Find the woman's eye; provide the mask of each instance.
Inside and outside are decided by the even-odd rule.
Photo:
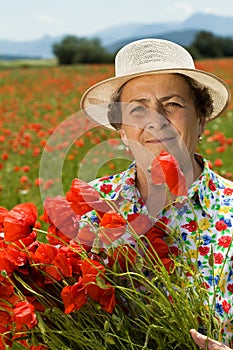
[[[170,102],[165,103],[162,107],[164,111],[171,112],[176,111],[178,109],[182,108],[182,105],[181,104],[177,102],[172,101]]]
[[[182,107],[181,104],[180,104],[176,102],[169,102],[167,105],[170,107]]]
[[[146,109],[144,106],[140,106],[141,105],[134,107],[133,109],[132,107],[131,114],[134,113],[144,113]]]

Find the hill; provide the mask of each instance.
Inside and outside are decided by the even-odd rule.
[[[116,51],[123,45],[133,40],[148,37],[154,37],[172,40],[184,46],[187,46],[191,44],[197,32],[201,30],[209,31],[216,35],[233,38],[233,17],[226,17],[209,14],[200,13],[196,13],[182,22],[153,23],[149,24],[135,23],[130,23],[106,29],[92,34],[89,38],[98,37],[101,41],[102,45],[112,52]],[[52,47],[55,42],[60,42],[62,38],[68,34],[68,33],[58,37],[45,36],[37,40],[21,42],[19,41],[14,41],[0,40],[0,56],[14,56],[50,58],[54,57],[52,51]]]

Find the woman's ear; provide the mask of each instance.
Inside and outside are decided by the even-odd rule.
[[[128,138],[127,137],[124,130],[122,129],[120,129],[120,134],[122,142],[126,145],[124,146],[129,146]]]

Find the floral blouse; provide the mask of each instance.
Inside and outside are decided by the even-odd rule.
[[[180,233],[188,253],[191,258],[198,262],[199,269],[202,271],[211,301],[216,292],[216,309],[224,325],[223,338],[229,336],[232,341],[233,335],[233,245],[232,241],[233,233],[233,183],[221,177],[209,169],[207,161],[202,159],[198,154],[199,159],[203,164],[203,171],[200,177],[193,183],[188,192],[188,200],[182,205],[170,208],[171,206],[163,209],[157,219],[162,220],[168,227],[172,228],[176,227],[178,221]],[[125,219],[131,214],[137,213],[149,215],[146,207],[135,185],[136,171],[136,164],[133,162],[128,169],[120,173],[91,181],[92,186],[105,198],[117,202],[119,211]],[[117,243],[125,242],[132,243],[132,238],[130,238],[130,234],[126,232]],[[167,242],[170,247],[174,249],[176,245],[173,238],[167,236]]]

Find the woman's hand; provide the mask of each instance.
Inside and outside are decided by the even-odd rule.
[[[213,350],[230,350],[230,348],[223,344],[215,340],[208,338],[200,333],[193,329],[192,330],[191,328],[190,333],[194,341],[200,348],[201,349],[206,350],[204,349]],[[209,346],[206,346],[207,345]]]

